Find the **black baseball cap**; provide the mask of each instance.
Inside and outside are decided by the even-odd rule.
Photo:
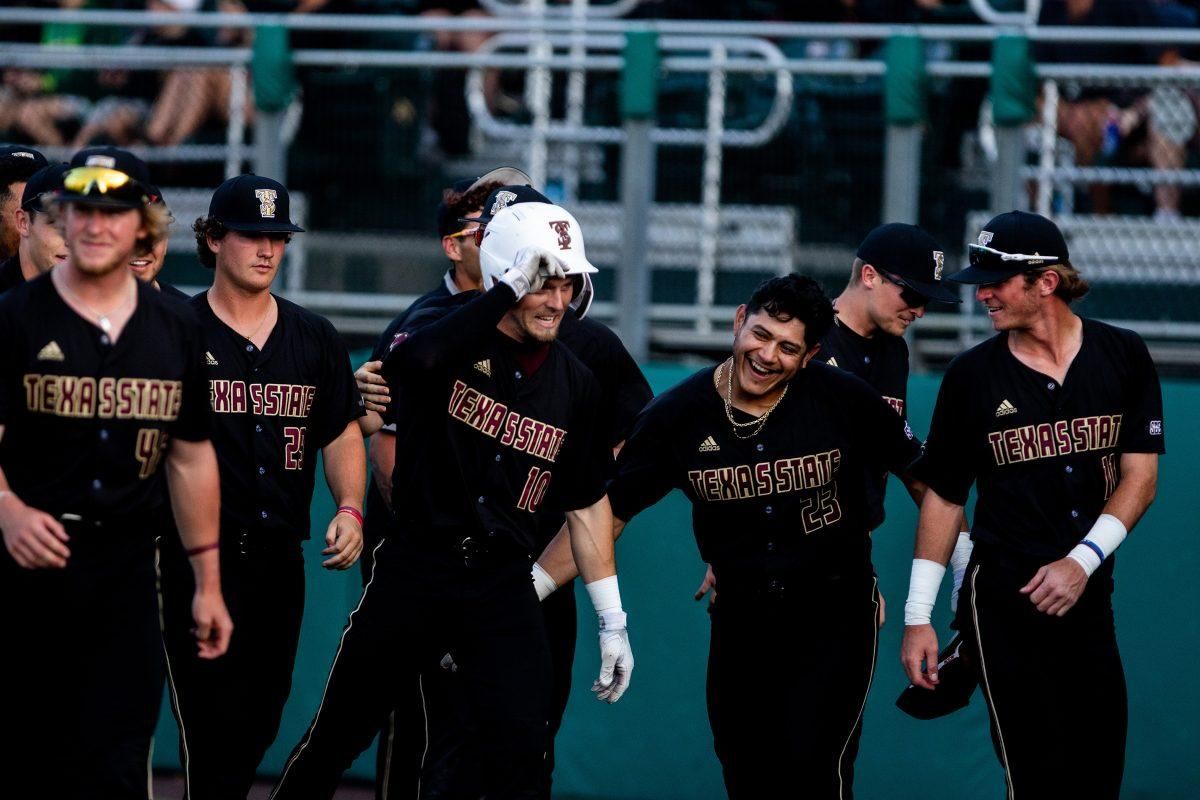
[[[939,655],[938,672],[938,682],[932,691],[910,684],[900,695],[895,705],[905,713],[917,719],[928,720],[947,715],[967,706],[979,680],[971,649],[961,635],[957,634]]]
[[[505,166],[494,169],[477,178],[461,180],[454,183],[449,192],[455,195],[466,195],[484,186],[497,183],[502,186],[531,184],[532,180],[525,172],[514,167]],[[455,232],[462,225],[476,222],[478,220],[456,216],[457,212],[444,201],[438,204],[437,221],[439,236],[446,236]]]
[[[78,151],[72,158],[62,177],[63,187],[57,198],[60,202],[120,208],[139,208],[152,200],[148,187],[150,183],[149,169],[143,161],[129,151],[109,146],[88,148]]]
[[[943,284],[944,252],[931,235],[917,226],[901,223],[889,223],[880,226],[871,231],[858,246],[857,257],[873,267],[899,279],[910,288],[929,299],[945,302],[961,302],[957,291]]]
[[[966,284],[982,284],[999,283],[1015,275],[1069,261],[1069,251],[1065,237],[1053,221],[1038,214],[1015,210],[992,218],[980,232],[975,243],[968,245],[969,266],[949,279]]]
[[[208,216],[231,230],[242,232],[267,233],[299,233],[305,231],[290,220],[290,203],[288,191],[281,183],[272,179],[252,174],[245,174],[227,180],[218,187],[211,198]]]
[[[11,183],[25,181],[37,171],[49,164],[46,157],[38,151],[30,147],[19,145],[0,145],[0,186],[6,187]]]
[[[486,225],[497,214],[503,209],[516,204],[534,202],[538,203],[553,204],[550,199],[528,185],[506,185],[489,194],[483,205],[483,212],[477,220],[482,225]],[[460,223],[467,220],[460,219]]]
[[[69,166],[63,162],[46,166],[31,175],[27,181],[21,199],[21,209],[42,212],[46,210],[42,199],[44,195],[59,193],[63,187],[63,177]]]

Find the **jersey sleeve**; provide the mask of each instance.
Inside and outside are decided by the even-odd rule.
[[[1129,354],[1130,372],[1127,388],[1126,409],[1121,428],[1119,450],[1124,453],[1165,453],[1165,441],[1161,387],[1157,371],[1144,342],[1140,337],[1131,334],[1132,340]]]
[[[317,387],[319,401],[315,409],[314,442],[318,448],[324,448],[345,430],[347,424],[365,415],[365,406],[356,384],[348,352],[331,325],[326,324],[322,329],[323,338],[322,349],[324,361],[324,379],[321,386]]]
[[[390,385],[394,386],[398,379],[406,377],[405,373],[435,373],[453,368],[476,351],[479,342],[492,331],[516,301],[514,290],[505,284],[499,283],[489,291],[479,295],[451,311],[410,330],[405,326],[408,335],[396,342],[384,360],[383,375]]]
[[[965,506],[976,475],[968,447],[973,435],[966,412],[969,401],[969,384],[961,363],[951,365],[940,386],[928,436],[922,453],[911,469],[914,476],[928,485],[940,496],[953,503]]]
[[[672,414],[671,405],[660,398],[648,405],[636,419],[617,460],[614,477],[609,483],[608,492],[614,516],[627,522],[643,510],[655,504],[676,486],[677,469],[671,454],[669,425]]]
[[[881,471],[887,471],[898,475],[906,471],[921,454],[921,445],[914,435],[905,417],[901,415],[872,388],[864,382],[860,382],[854,387],[858,408],[855,419],[860,445],[867,456],[867,461]]]
[[[575,400],[577,407],[570,424],[558,462],[554,466],[554,474],[545,505],[549,510],[563,513],[588,507],[602,498],[606,491],[605,480],[611,469],[612,454],[601,429],[598,403],[599,387],[590,372],[581,383],[582,389]]]
[[[211,437],[212,413],[208,380],[205,371],[205,355],[201,325],[198,320],[190,315],[181,324],[185,341],[185,367],[182,383],[182,396],[179,414],[167,432],[172,436],[187,441],[204,441]]]

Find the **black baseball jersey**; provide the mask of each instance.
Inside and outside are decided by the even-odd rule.
[[[945,499],[965,506],[972,483],[977,483],[978,496],[972,533],[974,539],[1002,549],[1011,556],[1048,562],[1062,557],[1087,534],[1120,479],[1119,460],[1121,453],[1165,453],[1161,391],[1155,367],[1142,340],[1135,333],[1083,318],[1082,344],[1062,384],[1024,365],[1011,352],[1004,332],[961,354],[951,364],[942,382],[924,453],[914,466],[914,473]]]
[[[69,512],[93,519],[169,513],[161,463],[171,437],[194,442],[210,438],[210,414],[203,372],[202,334],[192,309],[139,282],[135,310],[115,343],[101,329],[77,314],[60,296],[47,274],[8,292],[0,302],[0,423],[6,427],[0,446],[0,463],[14,492],[29,505],[55,515]]]
[[[364,413],[345,346],[329,321],[277,296],[278,321],[261,350],[220,320],[210,306],[206,292],[190,300],[204,329],[204,357],[213,413],[213,440],[220,466],[222,529],[244,530],[268,536],[308,538],[317,452],[342,433],[348,424]]]
[[[814,359],[857,375],[874,388],[907,424],[906,402],[909,367],[909,352],[905,339],[881,332],[870,338],[861,336],[847,326],[841,324],[835,315],[835,323],[821,341],[821,347]],[[887,472],[883,470],[868,492],[868,504],[872,519],[879,520],[872,527],[877,527],[883,521],[887,479]]]
[[[870,386],[857,377],[822,364],[811,363],[794,376],[787,393],[758,434],[742,440],[735,436],[714,381],[714,369],[704,369],[652,401],[639,417],[618,458],[616,478],[608,486],[615,516],[625,521],[678,487],[693,503],[693,528],[702,557],[712,565],[720,583],[738,584],[785,576],[825,575],[869,569],[869,531],[874,525],[866,504],[868,486],[880,470],[901,471],[920,451],[903,422]],[[754,418],[733,408],[734,418],[743,423]]]
[[[4,293],[26,282],[21,268],[19,258],[19,254],[14,253],[11,257],[0,262],[0,293]]]
[[[159,281],[157,287],[162,294],[166,296],[170,296],[185,301],[190,301],[192,297],[172,285]]]
[[[532,349],[503,334],[495,327],[514,302],[513,290],[502,283],[485,294],[455,296],[413,315],[383,364],[397,419],[397,458],[393,476],[393,508],[401,534],[458,536],[474,533],[503,537],[531,553],[537,544],[537,510],[565,512],[590,506],[603,496],[606,467],[612,456],[598,426],[599,387],[590,371],[558,341]]]
[[[905,339],[879,331],[871,338],[861,336],[847,326],[840,323],[835,315],[835,323],[821,340],[821,346],[814,359],[842,369],[857,375],[878,391],[900,416],[906,418],[907,383],[909,372],[909,351]]]

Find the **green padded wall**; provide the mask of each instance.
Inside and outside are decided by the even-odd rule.
[[[637,664],[630,692],[614,707],[595,702],[588,690],[598,665],[592,616],[581,590],[580,636],[572,697],[559,742],[555,797],[602,800],[702,800],[725,797],[703,705],[708,615],[691,597],[703,574],[691,533],[687,504],[677,492],[633,521],[618,546],[618,560]],[[1161,462],[1158,500],[1119,553],[1116,600],[1118,635],[1124,656],[1131,710],[1124,799],[1189,800],[1200,793],[1200,690],[1190,671],[1200,660],[1200,593],[1193,582],[1200,571],[1200,529],[1189,458],[1200,450],[1200,432],[1190,416],[1200,405],[1200,383],[1164,383],[1168,454]],[[916,514],[906,494],[895,481],[888,497],[888,520],[875,535],[875,563],[889,608],[856,771],[856,795],[861,798],[1001,798],[1004,777],[992,753],[982,698],[977,692],[967,710],[938,721],[918,722],[899,713],[892,704],[905,682],[897,657]],[[276,774],[315,711],[346,615],[359,598],[358,572],[330,574],[319,568],[318,545],[310,541],[307,609],[294,685],[279,738],[261,768],[263,775]],[[915,376],[909,384],[913,428],[926,431],[939,378]],[[174,725],[164,704],[155,765],[177,766]],[[684,367],[651,365],[645,369],[657,393],[689,374]],[[314,508],[314,536],[318,540],[333,507],[319,479]],[[351,775],[368,780],[373,773],[372,754],[358,760]],[[948,586],[939,600],[942,632],[948,611]]]

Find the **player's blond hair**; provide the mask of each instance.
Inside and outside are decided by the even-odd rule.
[[[1085,296],[1090,290],[1090,285],[1073,265],[1069,261],[1024,273],[1026,286],[1031,286],[1042,273],[1053,272],[1057,274],[1059,278],[1054,294],[1068,304]]]

